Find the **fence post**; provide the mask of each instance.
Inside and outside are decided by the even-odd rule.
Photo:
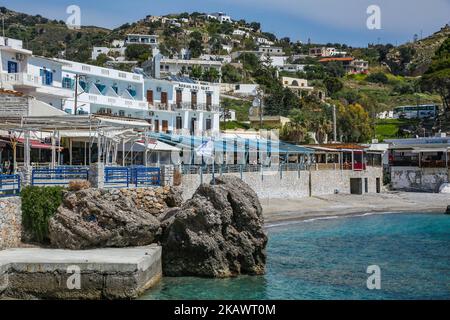
[[[173,185],[174,166],[172,165],[161,165],[160,170],[160,182],[161,186],[169,186]]]
[[[243,179],[243,166],[241,163],[239,169],[240,167],[240,177],[242,181]]]
[[[90,183],[93,188],[97,188],[101,189],[104,188],[105,171],[105,167],[104,163],[100,162],[96,162],[98,163],[91,163],[89,167],[89,173],[88,178]]]

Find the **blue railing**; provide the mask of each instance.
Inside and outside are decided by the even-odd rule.
[[[104,174],[104,179],[105,187],[129,187],[130,177],[130,172],[129,168],[125,167],[105,167]]]
[[[154,167],[133,167],[135,168],[131,168],[131,183],[135,185],[136,187],[145,186],[159,186],[161,181],[160,180],[160,168]]]
[[[64,167],[58,167],[54,169],[44,168],[37,169],[33,169],[32,173],[32,177],[31,181],[32,185],[66,185],[72,180],[88,180],[89,176],[89,170],[85,167],[62,166]]]
[[[20,194],[21,186],[20,188],[21,182],[20,176],[16,174],[12,175],[1,175],[0,173],[0,197],[12,196],[16,196]]]
[[[152,167],[136,166],[134,167],[105,167],[105,171],[104,180],[105,187],[127,187],[132,186],[136,187],[157,186],[161,185],[160,176],[160,168]]]

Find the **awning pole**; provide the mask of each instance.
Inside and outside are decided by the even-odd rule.
[[[125,167],[125,160],[126,156],[125,147],[125,140],[123,137],[122,142],[122,166]]]
[[[25,169],[28,169],[30,166],[30,131],[28,130],[27,129],[24,133],[25,138],[24,153],[24,165]]]
[[[52,146],[51,163],[51,169],[54,169],[55,167],[56,161],[56,157],[55,140],[55,131],[53,131],[51,138]]]
[[[73,147],[72,142],[72,138],[69,138],[69,162],[71,166],[72,164],[72,157],[73,159],[72,155]]]

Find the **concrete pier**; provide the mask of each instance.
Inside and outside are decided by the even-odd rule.
[[[78,251],[55,249],[27,248],[9,249],[0,252],[0,297],[56,299],[131,299],[137,297],[160,280],[162,275],[161,260],[161,247],[156,245],[142,247],[83,250]]]

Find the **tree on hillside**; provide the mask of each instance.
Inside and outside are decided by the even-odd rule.
[[[238,69],[237,69],[233,66],[229,64],[227,64],[222,67],[222,81],[225,83],[238,83],[242,81],[242,76]]]
[[[450,110],[450,37],[448,37],[441,46],[436,52],[431,64],[429,68],[425,73],[422,78],[421,84],[424,90],[434,91],[438,92],[441,97],[444,107],[447,111]]]
[[[191,39],[188,46],[190,51],[193,58],[198,58],[202,53],[203,55],[203,48],[202,35],[200,32],[196,31],[191,33]]]
[[[343,66],[342,62],[337,61],[333,61],[326,64],[325,69],[326,73],[331,77],[337,77],[339,78],[344,76],[345,74],[345,70]]]
[[[210,68],[210,69],[204,71],[202,75],[202,80],[204,81],[213,82],[217,82],[220,78],[220,74],[218,70],[214,68]]]
[[[196,79],[201,79],[202,75],[203,75],[203,71],[201,67],[199,66],[193,66],[190,73],[190,77]]]
[[[343,88],[343,84],[341,80],[339,78],[333,77],[326,77],[323,82],[327,90],[329,96],[332,96]]]
[[[259,31],[261,27],[260,23],[256,22],[251,22],[249,25],[249,27],[253,29],[254,32],[258,32]]]
[[[381,72],[375,72],[377,73],[373,73],[369,74],[366,78],[366,81],[374,83],[378,83],[387,84],[389,80],[385,73]]]
[[[362,106],[358,104],[351,104],[347,106],[339,105],[338,110],[338,128],[339,134],[344,142],[368,142],[371,138],[373,134],[373,130],[368,112],[364,110]]]
[[[130,44],[126,47],[125,54],[127,59],[131,61],[136,61],[143,62],[147,60],[151,57],[151,48],[149,45],[135,44]]]

